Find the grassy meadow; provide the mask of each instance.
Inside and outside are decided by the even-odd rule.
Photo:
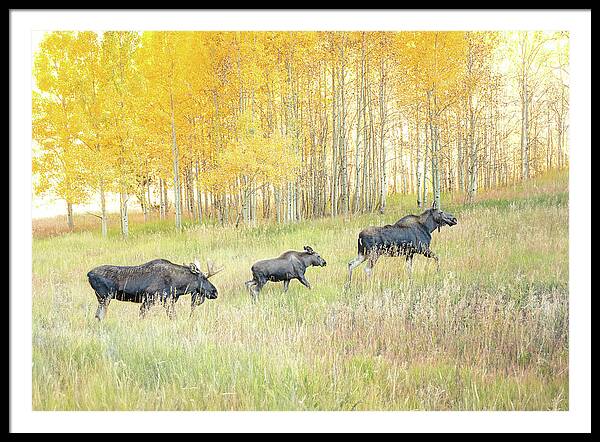
[[[122,241],[115,222],[107,240],[101,237],[98,223],[71,234],[56,234],[48,221],[34,222],[33,256],[32,407],[38,410],[568,410],[568,175],[563,170],[515,186],[481,193],[474,204],[466,205],[458,198],[442,197],[443,209],[456,215],[459,224],[434,233],[431,247],[442,259],[439,273],[433,260],[417,255],[410,281],[402,258],[381,258],[368,279],[360,266],[354,271],[352,288],[344,290],[348,262],[356,256],[357,233],[366,226],[390,223],[408,213],[417,213],[412,196],[391,195],[386,215],[374,214],[245,228],[186,225],[182,234],[175,233],[172,222],[131,223],[129,240]],[[220,292],[217,300],[208,300],[189,317],[190,296],[182,297],[176,305],[178,318],[169,321],[162,307],[154,307],[142,321],[138,319],[139,304],[112,301],[103,323],[93,318],[98,303],[86,277],[87,271],[100,264],[136,265],[158,257],[181,263],[210,258],[226,269],[211,279]],[[327,267],[307,270],[312,291],[293,280],[286,295],[281,284],[268,283],[255,305],[244,287],[253,261],[275,256],[288,249],[300,250],[308,243],[327,260]]]

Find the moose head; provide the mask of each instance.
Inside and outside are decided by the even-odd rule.
[[[196,260],[188,265],[190,271],[196,275],[197,275],[198,288],[194,297],[194,294],[192,298],[193,303],[197,298],[200,305],[203,302],[205,298],[212,299],[216,299],[218,295],[217,290],[211,282],[207,280],[224,269],[224,266],[216,270],[211,260],[207,260],[207,272],[206,274],[201,271],[199,261]]]
[[[308,255],[309,255],[310,259],[308,263],[309,265],[325,267],[326,265],[326,261],[316,252],[309,246],[305,244],[304,249]]]

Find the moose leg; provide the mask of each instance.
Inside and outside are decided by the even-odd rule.
[[[254,285],[250,288],[252,296],[253,301],[257,300],[260,292],[263,287],[266,283],[267,281],[260,279],[259,280],[254,282]]]
[[[311,286],[307,279],[306,279],[304,275],[299,275],[297,278],[301,283],[309,289],[311,289]]]
[[[164,300],[164,306],[166,310],[166,313],[169,319],[173,320],[175,317],[175,297],[173,296],[167,296]]]
[[[413,256],[412,254],[408,254],[407,256],[406,254],[406,260],[409,277],[412,277],[412,270],[413,260]]]
[[[151,305],[150,300],[149,302],[148,298],[144,298],[140,307],[139,314],[139,318],[142,319],[144,318],[148,310],[150,309]]]
[[[99,305],[96,312],[95,316],[98,321],[101,321],[105,316],[107,309],[108,306],[112,297],[110,294],[102,294],[98,292],[96,292],[96,294]]]
[[[257,295],[256,286],[257,288],[258,283],[257,281],[253,279],[245,282],[245,285],[248,290],[253,298]]]
[[[103,301],[99,302],[99,305],[95,314],[96,319],[99,321],[101,321],[104,317],[106,313],[107,303],[106,305]]]
[[[379,255],[375,254],[373,254],[369,256],[367,265],[365,269],[366,274],[370,277],[372,269],[377,261],[379,257]]]
[[[352,272],[354,268],[361,264],[366,260],[366,256],[359,254],[358,256],[348,263],[348,273],[349,271],[348,277],[348,281],[347,286],[351,283]]]
[[[169,319],[171,320],[175,319],[175,310],[173,301],[167,301],[165,305],[166,311],[166,313]]]
[[[283,283],[283,291],[286,292],[288,291],[290,280],[288,279],[289,280],[284,280]]]
[[[248,290],[251,290],[251,286],[257,285],[255,284],[257,283],[253,280],[250,280],[245,282],[245,285]]]
[[[434,259],[436,263],[437,271],[441,270],[440,269],[439,257],[430,249],[428,249],[423,252],[423,255],[427,257],[428,258],[432,258]]]

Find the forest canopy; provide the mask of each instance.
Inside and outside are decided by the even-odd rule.
[[[416,206],[443,205],[442,194],[456,191],[472,202],[478,190],[528,179],[543,171],[568,166],[569,52],[567,32],[162,32],[113,32],[50,32],[45,35],[35,55],[32,103],[33,170],[36,194],[51,193],[67,202],[69,225],[73,227],[72,207],[99,194],[102,234],[107,234],[106,193],[119,194],[122,235],[128,236],[128,206],[137,201],[146,216],[155,211],[162,219],[172,210],[179,230],[184,216],[197,224],[209,219],[223,224],[252,225],[260,219],[284,222],[373,211],[384,213],[389,192],[414,193]]]

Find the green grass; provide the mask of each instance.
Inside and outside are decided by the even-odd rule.
[[[95,230],[33,240],[33,410],[568,410],[568,176],[563,172],[478,196],[477,202],[465,206],[446,197],[444,208],[457,216],[460,224],[433,234],[432,248],[442,259],[439,273],[432,261],[420,256],[415,259],[413,279],[409,280],[402,259],[381,258],[369,280],[358,267],[350,290],[343,291],[348,261],[355,256],[357,234],[364,226],[390,223],[415,210],[410,196],[392,195],[386,215],[375,214],[300,222],[293,225],[263,225],[252,228],[187,226],[179,235],[170,224],[154,221],[130,225],[130,238],[124,242],[113,229],[105,240]],[[180,264],[210,258],[227,269],[212,279],[219,290],[218,300],[208,300],[189,318],[189,295],[177,303],[178,318],[170,322],[161,307],[154,307],[143,321],[138,319],[138,305],[113,301],[103,322],[94,319],[97,302],[85,276],[90,268],[102,264],[137,265],[159,256]],[[327,267],[307,270],[312,291],[293,281],[287,294],[281,293],[281,284],[267,284],[257,304],[252,304],[243,283],[250,278],[250,266],[256,260],[274,256],[288,249],[300,249],[307,243],[327,259]]]

